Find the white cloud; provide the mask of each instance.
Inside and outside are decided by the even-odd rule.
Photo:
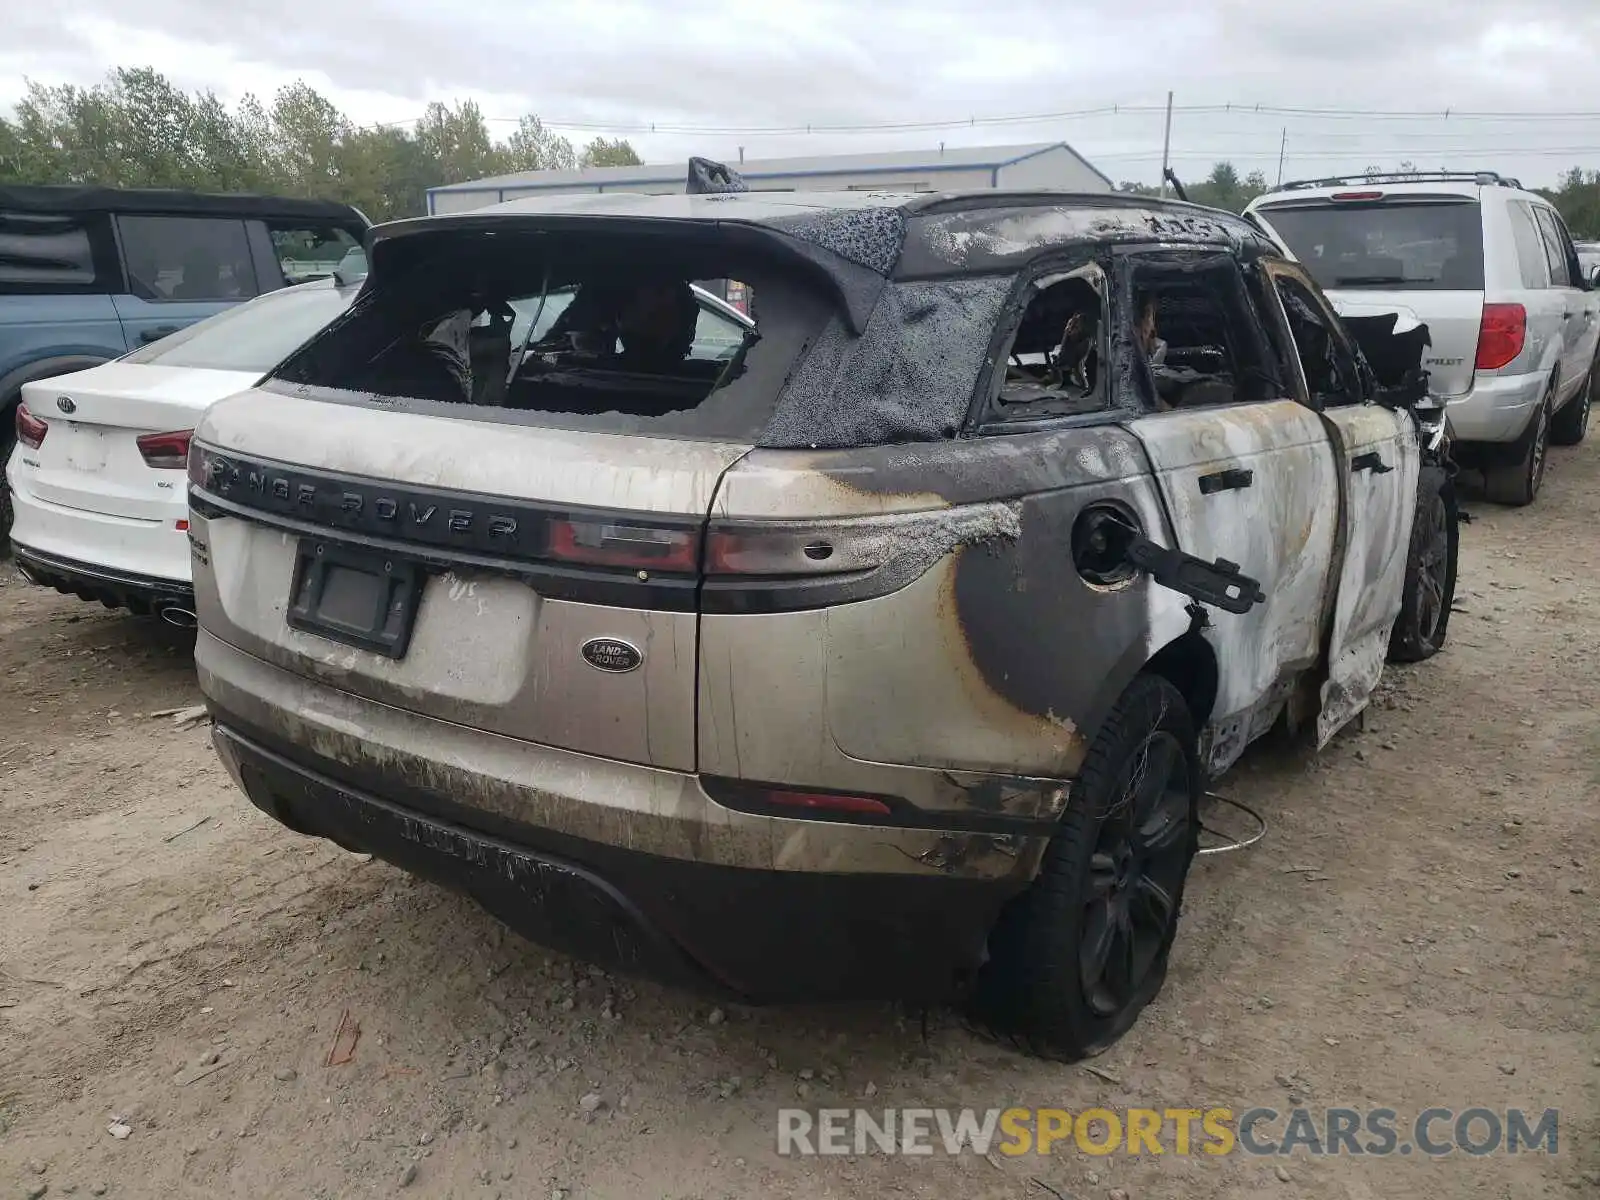
[[[1379,164],[1494,166],[1540,181],[1575,163],[1600,167],[1600,121],[1490,120],[1461,112],[1600,108],[1583,83],[1600,63],[1600,8],[1557,0],[1522,0],[1510,18],[1504,0],[1457,0],[1446,17],[1436,0],[1343,0],[1335,7],[1280,0],[927,0],[866,6],[839,0],[677,0],[669,6],[638,0],[483,0],[451,8],[430,0],[234,0],[146,0],[137,7],[79,0],[70,19],[56,20],[34,8],[11,13],[0,55],[0,104],[20,96],[25,74],[43,82],[94,83],[116,65],[152,65],[186,88],[211,88],[229,100],[304,79],[362,124],[413,119],[429,100],[474,97],[492,118],[536,112],[550,122],[598,123],[628,136],[647,158],[762,156],[1064,138],[1117,178],[1154,179],[1160,155],[1162,116],[1150,112],[925,131],[788,135],[749,131],[751,127],[907,122],[1160,104],[1170,87],[1181,105],[1226,104],[1435,111],[1432,119],[1358,119],[1235,112],[1179,112],[1173,127],[1179,172],[1198,176],[1219,156],[1275,174],[1282,130],[1288,128],[1287,174],[1312,174]],[[648,131],[651,124],[746,129],[685,135]]]

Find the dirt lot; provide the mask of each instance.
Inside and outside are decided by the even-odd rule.
[[[1463,587],[1448,652],[1425,666],[1391,671],[1365,731],[1345,734],[1317,760],[1258,751],[1224,785],[1270,818],[1271,834],[1258,849],[1198,864],[1168,987],[1130,1036],[1088,1070],[1027,1060],[971,1035],[947,1012],[921,1018],[882,1008],[727,1011],[652,985],[609,979],[518,940],[461,898],[278,827],[246,804],[214,760],[205,730],[149,715],[199,698],[179,633],[36,590],[0,566],[0,1198],[101,1193],[117,1197],[528,1197],[965,1196],[1398,1198],[1600,1196],[1600,979],[1593,939],[1600,926],[1600,683],[1595,575],[1600,565],[1600,451],[1558,452],[1540,505],[1519,513],[1470,504],[1479,520],[1464,529]],[[786,1105],[1291,1107],[1294,1095],[1308,1106],[1391,1107],[1406,1121],[1426,1107],[1560,1109],[1559,1154],[1339,1159],[1080,1155],[796,1160],[775,1155],[776,1110]],[[347,1065],[324,1065],[345,1014],[361,1031]]]

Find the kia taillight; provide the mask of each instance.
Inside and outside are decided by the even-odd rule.
[[[148,466],[158,469],[186,469],[193,430],[178,431],[143,435],[135,439],[139,452]]]
[[[552,558],[567,563],[635,569],[642,571],[693,572],[699,568],[700,534],[697,526],[679,527],[594,520],[555,519],[550,522],[548,552]]]
[[[39,449],[48,432],[48,423],[32,414],[25,404],[19,402],[15,415],[15,424],[17,440],[25,446],[32,449]]]
[[[1525,344],[1527,320],[1524,305],[1511,303],[1488,303],[1483,306],[1476,360],[1476,370],[1496,370],[1509,364],[1521,354]]]

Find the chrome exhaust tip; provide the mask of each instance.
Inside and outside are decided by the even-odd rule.
[[[189,629],[195,629],[198,623],[197,616],[193,610],[174,604],[165,606],[159,610],[158,616],[167,623],[180,628]]]

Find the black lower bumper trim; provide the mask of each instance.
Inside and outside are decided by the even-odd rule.
[[[117,571],[36,551],[12,541],[11,549],[18,566],[31,582],[86,600],[98,600],[108,608],[124,608],[141,615],[151,615],[171,606],[192,612],[194,601],[193,587],[176,581]]]
[[[219,711],[214,732],[222,750],[235,760],[252,803],[288,827],[382,859],[470,895],[502,921],[532,941],[614,969],[757,1003],[892,998],[934,1001],[958,996],[982,962],[989,929],[1015,886],[1005,882],[916,875],[834,874],[739,868],[663,857],[502,821],[376,777],[355,781],[335,777],[349,769],[279,744],[271,748]]]

